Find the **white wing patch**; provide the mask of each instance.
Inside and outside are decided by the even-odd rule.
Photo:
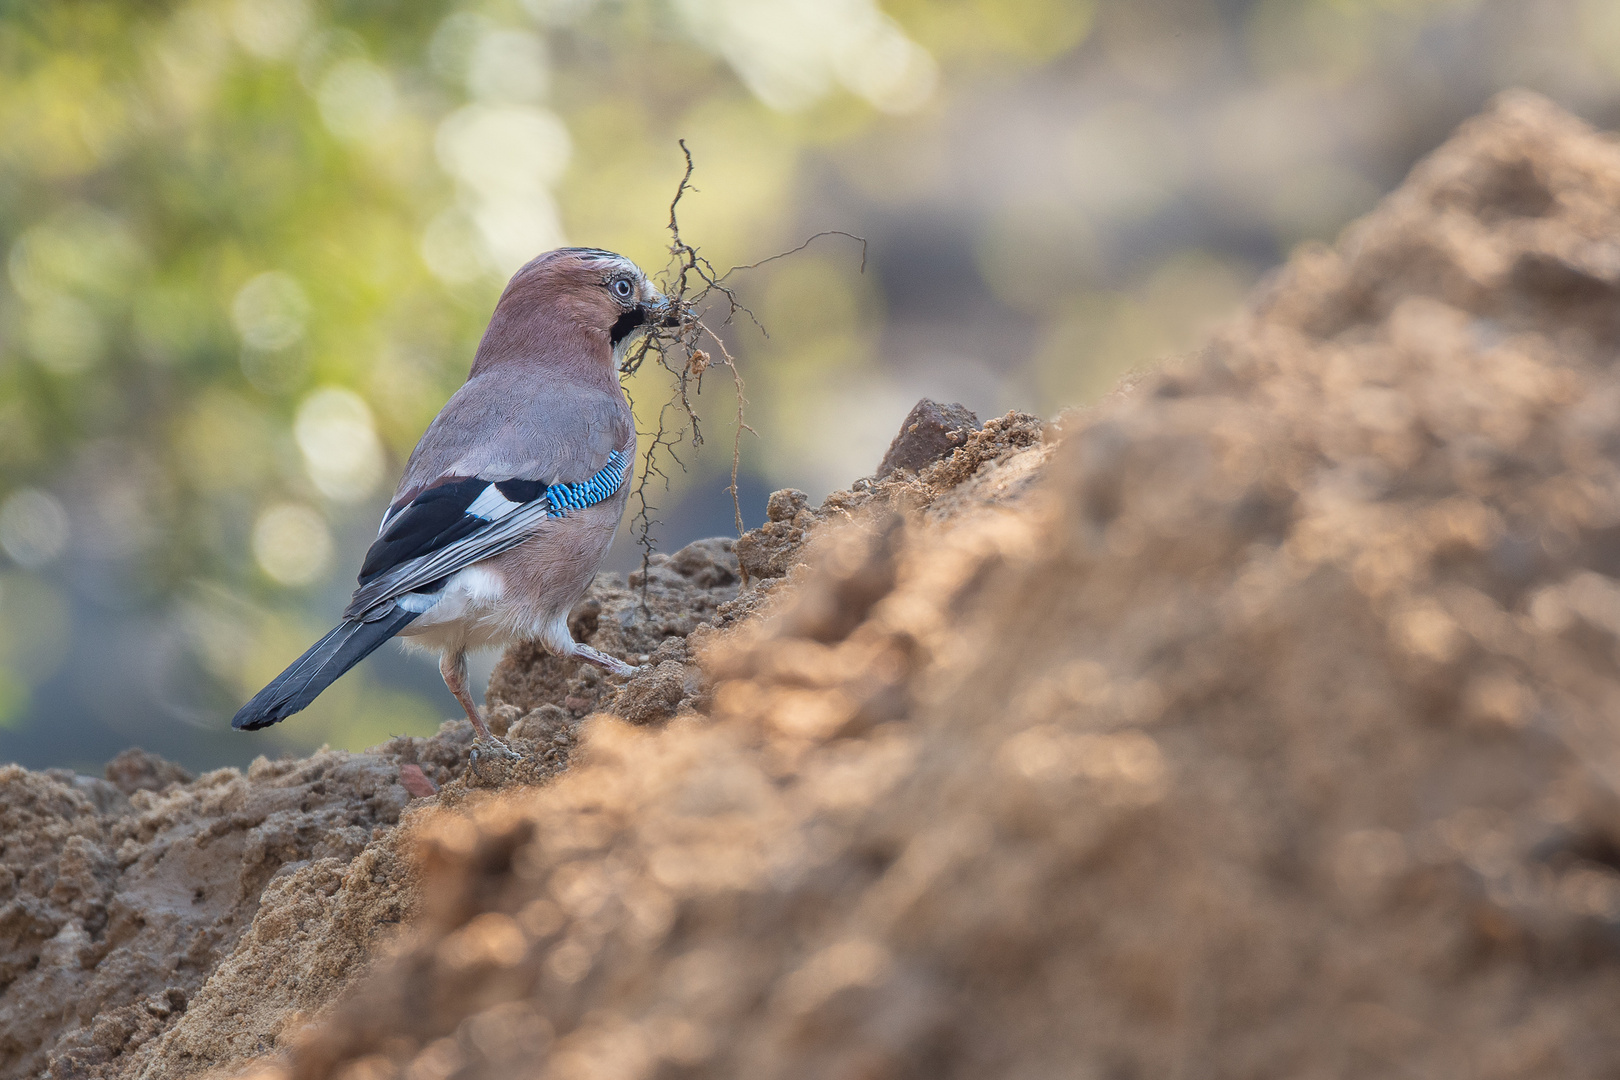
[[[503,496],[495,484],[491,483],[475,500],[466,507],[465,513],[489,521],[496,521],[506,516],[522,504],[509,500]]]

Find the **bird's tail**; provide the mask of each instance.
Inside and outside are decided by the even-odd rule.
[[[418,614],[395,606],[380,617],[366,621],[346,619],[321,639],[242,707],[231,721],[234,729],[255,730],[272,725],[306,708],[326,687],[410,623]]]

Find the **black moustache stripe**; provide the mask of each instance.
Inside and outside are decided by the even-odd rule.
[[[638,304],[632,309],[621,314],[610,330],[610,340],[612,345],[616,346],[636,328],[645,324],[647,320],[647,311],[643,305]]]

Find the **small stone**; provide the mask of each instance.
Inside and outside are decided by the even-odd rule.
[[[522,710],[509,704],[502,704],[485,708],[485,722],[492,734],[498,737],[506,736],[511,725],[523,715]]]
[[[695,541],[671,555],[668,561],[669,568],[700,587],[709,588],[733,584],[738,578],[738,559],[734,551],[734,540],[721,537]]]
[[[427,798],[437,793],[438,787],[424,772],[418,763],[404,763],[399,766],[399,782],[412,798]]]
[[[685,663],[688,656],[687,637],[678,635],[672,635],[666,637],[649,656],[644,658],[644,662],[650,662],[654,667],[668,660],[675,660]]]
[[[614,713],[631,723],[641,725],[662,721],[674,714],[688,693],[687,680],[690,673],[684,665],[675,660],[666,660],[651,671],[640,674],[621,689],[610,706]]]
[[[797,489],[785,488],[772,493],[768,498],[766,512],[769,521],[787,521],[793,519],[799,511],[807,507],[808,497],[806,493]]]
[[[878,468],[877,477],[881,479],[897,471],[904,470],[914,473],[931,464],[948,456],[981,426],[976,414],[959,403],[943,404],[923,397],[909,413]]]
[[[531,711],[513,725],[510,733],[512,738],[538,742],[547,741],[570,732],[574,722],[568,711],[556,704],[546,703]]]
[[[140,748],[129,748],[117,755],[105,767],[105,778],[126,795],[130,795],[139,790],[160,791],[174,783],[187,783],[193,779],[193,775],[181,766]]]

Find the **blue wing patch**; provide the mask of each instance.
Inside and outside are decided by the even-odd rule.
[[[607,466],[587,480],[571,484],[557,484],[545,489],[545,495],[550,505],[549,516],[556,517],[564,516],[569,510],[580,509],[603,501],[615,494],[623,481],[624,468],[627,460],[622,452],[615,450],[609,457]]]

